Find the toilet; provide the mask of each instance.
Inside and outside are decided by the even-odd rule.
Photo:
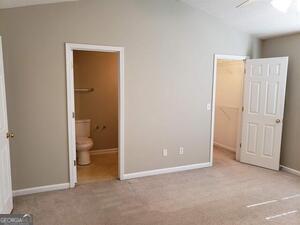
[[[91,160],[90,159],[90,152],[89,152],[93,146],[93,141],[90,137],[91,131],[91,120],[87,119],[88,120],[76,120],[76,148],[78,163],[80,165],[86,165],[90,164]]]

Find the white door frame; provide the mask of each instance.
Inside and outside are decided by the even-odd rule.
[[[211,134],[210,153],[210,162],[212,166],[213,164],[213,157],[214,141],[215,113],[216,93],[217,83],[216,85],[217,79],[217,64],[218,60],[245,60],[249,59],[249,56],[245,56],[227,55],[215,54],[214,57],[213,79],[213,90],[212,94],[211,113]],[[241,138],[241,129],[242,115],[239,122],[240,128],[237,140],[237,146],[239,146]],[[240,149],[241,148],[237,147],[236,156],[236,160],[240,161]],[[243,101],[243,99],[241,96],[241,101]],[[241,106],[242,104],[244,102],[241,102]]]
[[[125,112],[124,107],[124,78],[125,74],[124,65],[125,64],[124,57],[124,48],[122,47],[102,46],[85,44],[65,43],[66,55],[66,69],[67,91],[67,101],[68,133],[68,137],[69,165],[69,173],[70,187],[73,188],[77,182],[77,175],[76,166],[73,165],[76,159],[76,147],[75,120],[74,114],[75,116],[74,83],[73,56],[73,51],[76,50],[88,51],[107,52],[119,52],[119,88],[118,86],[119,94],[119,98],[118,117],[119,121],[118,138],[118,155],[119,177],[120,181],[124,179],[124,116]]]

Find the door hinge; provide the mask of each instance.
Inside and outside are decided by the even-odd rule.
[[[75,118],[75,112],[72,112],[72,117]]]
[[[244,112],[244,106],[242,106],[242,112]]]
[[[7,132],[6,134],[6,138],[9,139],[10,138],[14,138],[15,136],[16,135],[12,132]]]
[[[242,143],[240,143],[240,148],[242,148]]]
[[[75,159],[74,161],[74,166],[78,165],[77,164],[77,161]]]

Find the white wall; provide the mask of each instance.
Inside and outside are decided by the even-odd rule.
[[[217,67],[217,77],[216,100],[215,123],[215,133],[214,140],[215,144],[224,147],[229,150],[236,151],[237,145],[237,139],[239,130],[241,109],[242,105],[243,87],[244,61],[240,61],[218,60]]]

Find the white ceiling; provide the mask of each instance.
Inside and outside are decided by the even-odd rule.
[[[223,22],[240,30],[257,36],[261,38],[266,38],[291,33],[300,32],[300,14],[295,11],[296,5],[294,4],[291,8],[288,13],[284,14],[274,9],[270,4],[270,0],[258,0],[254,3],[237,9],[234,7],[246,0],[180,0],[207,13],[222,20]],[[47,4],[61,2],[76,1],[78,0],[0,0],[0,9],[7,8],[22,7],[32,5]]]
[[[0,0],[0,9],[11,8],[27,6],[34,5],[47,4],[60,2],[77,1],[75,0]]]
[[[234,7],[246,0],[180,0],[200,9],[211,15],[220,19],[225,23],[238,29],[245,32],[256,35],[261,38],[266,38],[285,34],[290,33],[300,32],[300,14],[296,12],[296,4],[293,4],[287,14],[282,13],[274,9],[270,4],[270,0],[258,0],[257,2],[248,5],[241,8],[236,8]]]

